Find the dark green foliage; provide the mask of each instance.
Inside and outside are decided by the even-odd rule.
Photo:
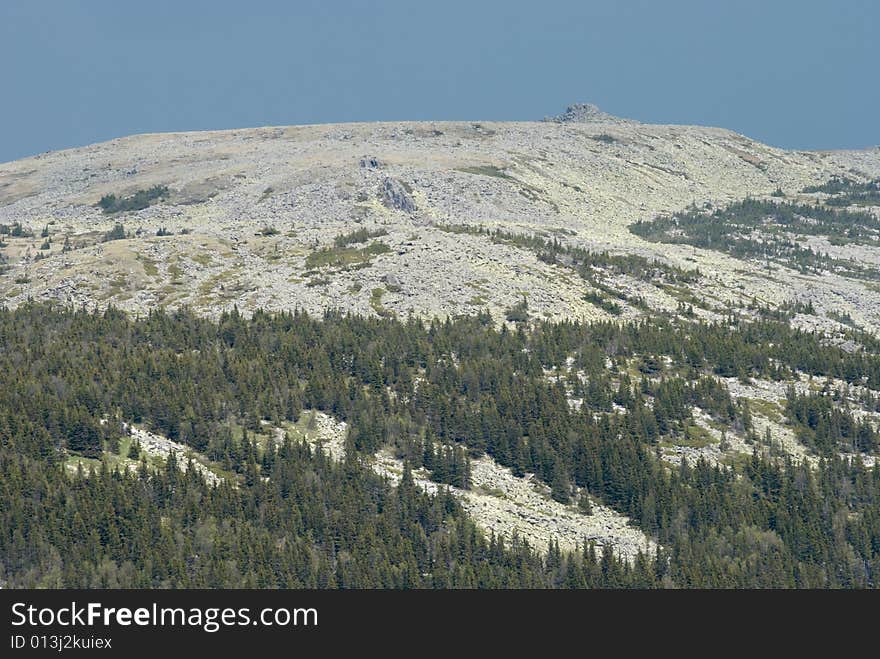
[[[609,299],[601,293],[597,292],[591,292],[584,295],[584,300],[589,302],[601,308],[612,315],[619,315],[622,313],[622,309],[621,305]]]
[[[558,502],[566,504],[570,502],[571,498],[571,480],[565,467],[561,464],[557,462],[552,469],[553,474],[551,482],[551,495],[552,499]]]
[[[827,317],[854,328],[856,327],[856,323],[852,317],[848,312],[838,312],[831,310],[826,313]]]
[[[424,451],[421,458],[424,467],[430,472],[433,481],[448,484],[463,489],[469,489],[471,485],[471,474],[470,459],[466,451],[460,446],[448,444],[437,445],[432,441],[426,440]]]
[[[853,261],[833,258],[803,245],[791,237],[814,236],[826,236],[833,241],[855,243],[874,244],[880,235],[880,220],[869,213],[830,209],[823,207],[747,199],[713,211],[690,210],[630,225],[631,232],[647,240],[655,242],[687,244],[728,253],[740,258],[750,258],[781,263],[804,272],[819,272],[831,270],[846,276],[870,279],[880,279],[880,270]]]
[[[126,239],[126,234],[123,224],[117,223],[111,231],[104,233],[103,241],[107,242],[115,240]]]
[[[815,193],[819,192],[832,195],[850,190],[854,183],[851,179],[839,176],[832,176],[829,180],[821,184],[815,185],[810,185],[803,188],[802,193]]]
[[[20,222],[14,222],[11,226],[2,224],[0,224],[0,235],[8,235],[12,237],[33,237],[34,235],[32,231],[25,229]]]
[[[592,503],[588,493],[584,491],[580,495],[578,499],[578,508],[581,513],[585,515],[592,515]]]
[[[527,300],[524,296],[520,301],[508,309],[506,313],[506,319],[510,322],[523,323],[527,322],[529,318],[528,309],[528,304]]]
[[[130,444],[127,456],[129,459],[136,460],[140,459],[141,450],[140,446],[138,442],[133,440]]]
[[[858,420],[845,402],[847,396],[841,391],[813,393],[801,395],[795,393],[794,388],[788,388],[786,414],[796,426],[799,439],[808,446],[812,447],[821,454],[830,455],[837,451],[860,452],[874,453],[880,446],[880,438],[870,423],[864,419]]]
[[[366,242],[368,239],[384,236],[388,234],[387,230],[381,228],[376,230],[369,230],[365,228],[361,228],[349,233],[337,235],[334,239],[334,243],[335,247],[342,248],[353,244]]]
[[[807,193],[822,192],[832,196],[825,200],[826,204],[834,206],[865,205],[880,205],[880,179],[875,179],[865,182],[858,182],[848,178],[835,176],[823,184],[804,188],[803,192]]]
[[[100,457],[102,450],[102,436],[100,431],[91,419],[85,414],[81,413],[78,419],[71,422],[66,430],[66,445],[69,450],[80,455],[93,458]]]
[[[121,212],[128,212],[141,210],[148,207],[157,201],[168,197],[169,193],[168,187],[163,185],[157,185],[147,189],[142,189],[127,197],[118,197],[114,194],[109,194],[104,196],[99,200],[98,205],[105,214],[109,214]]]
[[[671,471],[656,456],[656,444],[664,435],[685,432],[694,405],[731,429],[750,427],[748,408],[733,401],[714,373],[785,379],[798,369],[880,389],[880,360],[868,351],[846,352],[778,321],[711,325],[659,319],[640,323],[534,323],[529,327],[496,329],[484,315],[423,323],[328,313],[320,321],[298,312],[245,318],[233,310],[214,322],[180,311],[130,319],[117,311],[75,312],[29,303],[0,315],[0,575],[10,586],[181,587],[658,587],[862,587],[876,585],[880,564],[880,469],[830,455],[815,468],[755,455],[732,469],[700,462]],[[561,501],[571,501],[574,486],[624,513],[664,547],[655,555],[638,557],[631,565],[588,546],[570,556],[553,547],[542,557],[523,545],[484,538],[445,491],[429,497],[415,487],[410,470],[425,466],[438,481],[466,487],[470,459],[485,452],[517,473],[533,473]],[[206,454],[235,474],[236,483],[209,487],[194,468],[182,474],[171,459],[164,470],[114,473],[103,461],[91,474],[73,475],[63,464],[66,451],[96,457],[122,420],[144,425]],[[341,464],[290,440],[262,449],[254,439],[263,419],[275,424],[298,419],[304,407],[322,410],[350,423],[348,459]],[[408,464],[399,487],[393,488],[363,463],[368,452],[390,445]],[[646,354],[656,359],[651,378],[631,376],[627,365]],[[561,371],[569,363],[581,376],[549,382],[544,371]],[[583,399],[577,411],[569,405],[569,393]],[[828,410],[819,400],[805,406]],[[880,405],[865,393],[864,405]]]

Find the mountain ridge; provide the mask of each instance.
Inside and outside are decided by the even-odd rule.
[[[152,305],[173,307],[186,302],[212,316],[236,304],[240,309],[304,307],[318,314],[328,299],[357,312],[431,315],[475,312],[483,302],[499,317],[525,294],[537,315],[558,318],[603,318],[608,314],[581,299],[583,286],[527,251],[469,236],[449,236],[441,226],[465,224],[549,237],[587,249],[635,255],[712,272],[719,279],[698,293],[729,300],[757,295],[774,304],[801,297],[849,314],[868,329],[880,327],[880,310],[857,281],[794,277],[769,297],[761,267],[714,252],[677,245],[656,245],[633,236],[628,225],[695,205],[721,206],[749,196],[769,197],[777,188],[793,199],[815,199],[799,191],[837,176],[880,177],[880,151],[805,152],[776,149],[722,128],[598,121],[582,123],[530,122],[400,122],[329,124],[138,135],[0,164],[0,224],[22,223],[35,237],[10,241],[4,286],[6,304],[17,305],[29,296],[73,302],[114,303],[132,311]],[[386,231],[387,252],[360,261],[358,271],[332,266],[322,275],[306,265],[310,254],[357,227]],[[104,195],[124,196],[159,185],[169,186],[169,197],[144,209],[107,215],[96,205]],[[411,190],[407,212],[381,202],[384,182]],[[101,240],[118,222],[130,236],[117,244]],[[677,303],[661,290],[644,290],[663,309]],[[391,275],[402,283],[401,291],[389,291],[383,280]],[[40,250],[42,229],[51,233],[49,249]],[[381,308],[372,294],[382,287]],[[154,236],[163,228],[178,236]]]

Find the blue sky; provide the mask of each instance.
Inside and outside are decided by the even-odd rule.
[[[572,102],[594,102],[607,111],[645,121],[723,126],[777,146],[808,149],[857,148],[880,145],[880,1],[736,1],[491,1],[260,1],[0,0],[0,60],[3,72],[0,99],[0,161],[135,133],[348,121],[401,120],[532,120],[556,113]]]

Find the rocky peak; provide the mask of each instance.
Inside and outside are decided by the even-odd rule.
[[[545,117],[544,121],[560,123],[636,123],[631,120],[620,118],[600,110],[596,105],[588,103],[576,103],[578,104],[569,105],[563,113],[552,117]]]
[[[411,191],[408,185],[396,179],[390,178],[386,178],[382,184],[379,191],[379,196],[382,203],[389,208],[411,213],[416,210],[416,205],[410,193]]]

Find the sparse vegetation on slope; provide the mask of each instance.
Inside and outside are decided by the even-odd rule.
[[[629,230],[640,237],[653,242],[686,244],[725,252],[737,257],[776,262],[806,272],[819,273],[828,270],[850,277],[880,280],[880,269],[862,264],[850,259],[835,258],[800,243],[804,236],[821,236],[851,244],[880,245],[880,219],[869,213],[830,209],[825,207],[747,199],[713,211],[694,209],[632,224]]]
[[[334,246],[338,248],[344,248],[356,243],[363,243],[372,238],[376,238],[384,236],[388,234],[387,230],[382,228],[374,230],[369,230],[365,228],[361,228],[348,233],[337,235],[334,239]]]
[[[99,200],[98,205],[104,213],[108,214],[141,210],[148,207],[157,201],[166,198],[169,194],[169,190],[167,186],[161,185],[157,185],[147,189],[139,190],[130,196],[124,197],[118,197],[114,194],[105,195]]]
[[[582,248],[567,246],[555,238],[547,239],[538,236],[468,225],[441,225],[437,228],[453,233],[464,233],[472,235],[483,235],[498,243],[509,244],[534,252],[542,261],[576,268],[584,279],[592,282],[603,272],[614,274],[624,274],[648,281],[695,282],[700,276],[699,270],[689,270],[666,264],[661,261],[631,254],[612,254],[607,251],[601,252],[593,252]]]
[[[327,266],[339,268],[366,264],[375,256],[389,252],[390,248],[384,243],[380,241],[374,241],[362,248],[344,247],[333,246],[320,249],[309,254],[306,259],[306,267],[310,269]]]
[[[807,186],[803,189],[803,193],[813,193],[820,192],[830,195],[824,203],[834,206],[865,205],[880,206],[880,178],[864,182],[858,182],[846,177],[837,176],[820,185]]]

